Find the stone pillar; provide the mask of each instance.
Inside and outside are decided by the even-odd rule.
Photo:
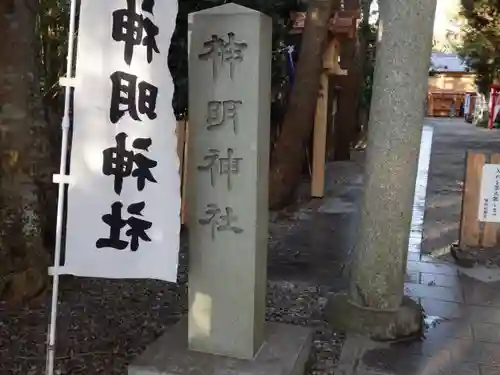
[[[412,210],[424,111],[423,105],[427,89],[433,25],[436,0],[390,0],[380,2],[380,26],[367,145],[364,195],[361,211],[360,231],[355,251],[355,257],[351,272],[351,282],[348,298],[348,310],[339,309],[340,303],[330,303],[332,321],[349,329],[366,333],[381,339],[390,339],[412,333],[420,328],[420,309],[410,301],[404,298],[404,283]]]
[[[350,300],[358,305],[379,310],[394,310],[399,308],[402,302],[412,208],[424,111],[422,105],[427,91],[428,77],[436,0],[392,0],[381,2],[379,42],[375,69],[366,158],[365,185],[359,241],[356,250],[357,259],[351,277]]]
[[[232,3],[191,14],[189,21],[189,110],[187,190],[187,213],[189,237],[189,306],[188,317],[180,321],[146,350],[129,368],[128,375],[212,375],[216,374],[253,375],[287,375],[303,373],[310,352],[312,332],[309,328],[275,323],[265,323],[268,228],[268,192],[272,46],[272,23],[270,18],[256,11]]]
[[[268,187],[271,86],[272,23],[270,18],[256,11],[232,3],[199,12],[190,15],[189,80],[189,116],[188,217],[190,252],[188,337],[190,349],[215,354],[247,359],[252,358],[262,345],[264,336],[268,226]]]

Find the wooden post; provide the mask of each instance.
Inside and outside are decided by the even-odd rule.
[[[430,99],[430,116],[435,116],[434,109],[435,102],[435,98],[433,94],[431,94]]]
[[[347,71],[340,68],[338,61],[339,59],[340,44],[336,39],[332,39],[325,52],[323,58],[323,66],[324,70],[321,76],[320,87],[318,98],[314,125],[313,148],[312,176],[311,189],[311,197],[320,198],[324,197],[326,155],[328,132],[328,115],[329,101],[333,99],[329,95],[329,75],[347,75]]]
[[[462,213],[460,225],[460,238],[459,243],[461,248],[468,247],[478,247],[480,244],[480,230],[478,218],[479,200],[479,194],[481,186],[482,173],[482,169],[485,163],[485,154],[477,153],[467,152],[466,162],[464,188],[462,208]]]
[[[313,152],[312,174],[311,191],[312,197],[321,198],[324,196],[325,175],[326,148],[327,138],[327,126],[328,90],[329,78],[326,73],[322,73],[321,78],[315,118],[314,127]]]

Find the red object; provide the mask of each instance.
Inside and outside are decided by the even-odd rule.
[[[490,86],[490,100],[489,107],[490,105],[489,118],[488,126],[489,130],[494,128],[495,116],[495,108],[500,105],[500,85],[498,84],[493,84],[491,85]]]

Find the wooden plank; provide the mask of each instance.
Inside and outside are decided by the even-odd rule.
[[[482,246],[485,248],[489,248],[493,247],[497,245],[497,234],[500,227],[498,223],[485,223],[483,237],[483,241]],[[500,164],[500,154],[492,154],[490,164]]]
[[[329,79],[326,73],[321,74],[321,80],[319,93],[317,103],[315,119],[314,123],[313,154],[311,192],[312,197],[321,198],[324,196],[325,180],[326,144],[327,144],[327,123],[328,119],[327,115],[328,101],[328,89]]]
[[[459,243],[461,248],[464,249],[467,247],[478,247],[480,244],[480,229],[478,217],[479,201],[479,197],[482,174],[482,169],[485,162],[485,155],[479,153],[467,152],[463,199],[462,206],[462,214],[460,226],[460,238]]]

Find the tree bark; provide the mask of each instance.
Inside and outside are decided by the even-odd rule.
[[[0,159],[1,163],[0,188],[0,299],[9,300],[22,300],[31,298],[40,293],[44,288],[47,277],[47,253],[43,246],[41,227],[41,215],[38,186],[47,183],[49,167],[45,157],[48,151],[44,135],[46,125],[41,107],[41,100],[38,82],[37,66],[35,62],[37,42],[35,30],[36,26],[36,11],[38,2],[34,0],[10,0],[0,2],[0,81]]]
[[[306,150],[310,142],[313,126],[314,116],[322,69],[322,59],[328,34],[328,26],[334,5],[339,0],[311,0],[308,6],[307,15],[294,85],[291,94],[281,133],[276,143],[272,158],[269,187],[270,191],[269,199],[271,208],[277,208],[285,204],[290,199],[299,183],[305,160]]]

